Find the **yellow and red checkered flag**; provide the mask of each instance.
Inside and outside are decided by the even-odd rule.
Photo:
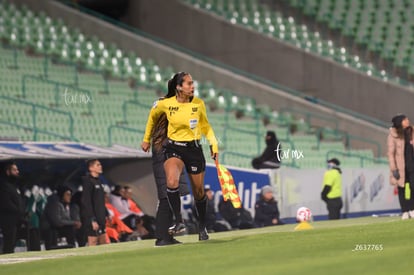
[[[218,164],[218,159],[216,159],[215,162],[217,170],[218,177],[222,191],[222,193],[224,201],[230,200],[231,201],[234,208],[241,208],[241,201],[234,183],[234,180],[230,172],[227,168],[222,165]]]

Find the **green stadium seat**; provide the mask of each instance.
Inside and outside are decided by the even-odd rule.
[[[12,49],[0,48],[0,72],[2,76],[0,87],[2,94],[17,98],[22,98],[22,75],[38,76],[26,81],[26,101],[45,106],[36,112],[37,116],[33,121],[33,111],[29,105],[9,103],[5,112],[7,121],[27,127],[25,131],[17,126],[0,125],[0,129],[6,129],[5,134],[25,140],[68,140],[70,134],[70,119],[63,111],[71,114],[74,122],[73,129],[74,137],[82,142],[91,143],[105,146],[113,142],[136,148],[142,135],[150,107],[159,96],[166,93],[165,83],[175,71],[172,67],[161,67],[152,60],[145,60],[132,52],[127,53],[113,44],[106,45],[96,36],[87,37],[78,30],[67,27],[62,20],[53,20],[44,13],[35,14],[26,8],[20,10],[11,5],[0,11],[0,35],[4,43],[11,39]],[[335,146],[326,146],[326,142],[322,142],[317,150],[318,141],[315,134],[311,134],[310,127],[303,119],[296,119],[294,114],[286,111],[278,113],[265,105],[258,106],[252,98],[239,95],[235,92],[222,89],[209,82],[196,83],[196,91],[209,107],[214,107],[209,113],[209,119],[220,141],[221,156],[224,164],[250,168],[252,158],[260,154],[264,147],[263,138],[267,130],[275,130],[279,138],[283,139],[284,149],[303,147],[304,152],[310,156],[310,161],[302,164],[298,163],[298,167],[319,167],[318,161],[322,162],[327,152],[332,149],[345,151],[343,144],[338,142]],[[302,48],[320,52],[330,58],[343,62],[350,62],[351,56],[345,51],[337,50],[332,41],[323,41],[319,33],[310,31],[305,24],[299,25],[293,17],[284,18],[281,13],[268,10],[256,0],[242,1],[212,0],[194,1],[190,2],[215,12],[245,26],[288,41]],[[329,1],[315,1],[288,1],[311,14],[318,15],[320,20],[330,21],[329,13],[334,11],[335,4]],[[80,94],[87,91],[93,101],[90,105],[77,102],[71,105],[65,104],[63,96],[65,89]],[[123,110],[124,102],[135,100],[143,105],[138,106],[132,105]],[[407,39],[405,57],[411,55],[410,46],[414,39]],[[387,35],[383,43],[392,47],[396,40]],[[13,52],[18,54],[18,69],[10,69],[14,61]],[[22,49],[33,48],[38,55],[25,55]],[[204,146],[207,161],[211,162],[208,147]],[[297,132],[306,137],[290,133],[294,124]],[[42,131],[35,136],[33,131],[35,126]],[[339,12],[334,18],[343,18],[345,13]],[[54,83],[66,84],[57,89]],[[111,128],[111,139],[107,134]],[[285,164],[294,165],[291,160]],[[135,129],[130,131],[123,127]],[[268,121],[263,124],[264,117]],[[356,18],[354,24],[359,24]]]
[[[393,63],[395,54],[401,45],[407,45],[408,41],[401,41],[402,33],[407,33],[407,27],[406,22],[410,22],[413,13],[408,11],[414,7],[408,2],[404,3],[389,1],[365,1],[355,0],[343,1],[323,0],[315,1],[287,1],[291,6],[300,10],[306,15],[314,17],[316,21],[323,22],[332,29],[341,31],[342,35],[354,40],[356,44],[378,53],[386,60]],[[278,11],[274,12],[262,5],[257,1],[219,1],[189,1],[194,4],[224,16],[234,24],[241,24],[279,39],[285,40],[308,51],[313,51],[342,63],[347,66],[351,64],[350,55],[342,55],[332,42],[324,41],[318,33],[308,31],[305,25],[301,26],[295,23],[295,18],[290,17],[284,18]],[[355,68],[365,70],[362,59]],[[369,71],[380,71],[375,68]],[[384,79],[383,74],[377,74]]]

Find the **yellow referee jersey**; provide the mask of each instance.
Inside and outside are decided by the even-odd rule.
[[[200,98],[194,97],[192,101],[188,103],[179,103],[175,97],[165,99],[156,101],[150,112],[148,119],[143,141],[150,143],[152,130],[159,117],[162,113],[166,114],[168,122],[168,130],[167,135],[169,139],[177,141],[187,141],[200,140],[202,135],[204,135],[212,146],[213,153],[218,153],[218,143],[213,130],[210,125],[207,118],[205,104]]]

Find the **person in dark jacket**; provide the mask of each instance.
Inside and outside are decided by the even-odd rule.
[[[219,212],[221,216],[231,227],[231,229],[249,229],[254,227],[254,224],[252,216],[248,210],[243,207],[239,208],[235,208],[230,200],[225,201],[222,197],[218,205]]]
[[[266,147],[261,156],[257,157],[252,160],[252,164],[253,168],[258,169],[270,169],[279,168],[280,166],[280,156],[279,158],[281,148],[280,145],[279,141],[276,136],[276,133],[273,131],[268,131],[265,138],[266,143]]]
[[[69,246],[74,247],[76,246],[75,242],[76,236],[76,230],[81,227],[79,212],[77,205],[71,203],[72,191],[69,187],[65,186],[60,186],[57,191],[57,195],[52,195],[47,204],[45,209],[45,213],[47,220],[50,225],[51,229],[56,230],[60,237],[65,237]],[[55,240],[50,240],[50,242],[45,242],[46,249],[48,249],[55,245]]]
[[[260,199],[255,203],[255,213],[254,222],[256,227],[263,227],[268,226],[279,225],[283,224],[279,217],[280,215],[277,203],[273,195],[273,190],[271,186],[267,185],[261,189]]]
[[[98,159],[87,160],[87,165],[89,173],[82,178],[82,191],[80,213],[81,211],[81,221],[85,228],[86,234],[88,237],[88,245],[93,246],[99,244],[106,244],[106,232],[105,227],[107,214],[106,214],[104,186],[99,177],[102,173],[102,165]]]
[[[19,171],[17,165],[13,162],[5,164],[5,168],[2,174],[2,178],[0,184],[0,226],[3,236],[3,253],[14,253],[14,250],[16,242],[16,237],[18,228],[24,220],[25,214],[23,201],[19,190],[17,184],[19,177]]]

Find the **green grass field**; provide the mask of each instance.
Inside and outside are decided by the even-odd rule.
[[[26,252],[0,256],[0,274],[112,274],[116,275],[127,274],[303,274],[414,274],[412,260],[414,249],[414,220],[402,220],[398,217],[375,218],[367,217],[363,218],[311,223],[315,229],[303,231],[294,231],[294,224],[272,227],[210,234],[211,240],[204,242],[198,242],[198,236],[192,235],[177,237],[185,244],[166,247],[154,247],[154,240],[114,244],[104,246],[39,252]]]

